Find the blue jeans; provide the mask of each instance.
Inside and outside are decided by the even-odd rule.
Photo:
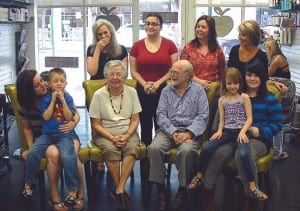
[[[43,134],[37,138],[29,151],[25,167],[25,182],[31,184],[35,184],[36,182],[40,163],[40,159],[44,156],[47,149],[50,145],[55,144],[59,151],[61,164],[64,170],[65,177],[65,181],[66,185],[69,190],[77,190],[78,184],[77,158],[74,147],[73,140],[74,136],[72,132],[71,134]]]
[[[240,129],[223,129],[223,133],[221,138],[219,140],[209,141],[202,147],[199,163],[197,171],[203,173],[205,173],[205,171],[210,160],[212,156],[219,147],[225,144],[234,142],[236,146],[242,162],[244,166],[247,179],[247,180],[252,181],[254,178],[252,171],[252,168],[250,162],[251,155],[250,152],[250,147],[249,143],[241,143],[237,141],[238,136],[240,131]]]

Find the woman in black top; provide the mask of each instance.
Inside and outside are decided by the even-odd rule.
[[[108,21],[104,19],[97,19],[92,28],[93,32],[93,44],[88,47],[87,52],[87,70],[91,77],[90,79],[93,80],[100,79],[104,79],[103,70],[106,63],[111,60],[119,60],[123,61],[126,67],[128,67],[128,53],[125,47],[117,43],[116,32],[114,26]]]

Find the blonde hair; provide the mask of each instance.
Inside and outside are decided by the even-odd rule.
[[[269,39],[264,42],[264,46],[266,49],[267,47],[269,51],[269,55],[268,56],[270,61],[275,55],[281,54],[282,56],[286,58],[283,54],[279,46],[277,41],[273,39]]]
[[[238,68],[232,67],[228,67],[228,69],[227,67],[224,75],[223,78],[221,85],[221,89],[222,93],[223,96],[228,90],[226,88],[226,80],[231,79],[233,82],[238,83],[239,83],[239,89],[238,91],[241,95],[243,82],[241,73]]]
[[[239,25],[238,30],[241,35],[245,35],[249,36],[250,40],[253,45],[258,46],[259,42],[260,42],[261,32],[259,24],[254,20],[248,20],[243,22]]]

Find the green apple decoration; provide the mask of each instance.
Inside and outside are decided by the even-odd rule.
[[[112,11],[116,9],[116,7],[111,7],[113,8],[109,9],[109,11],[107,7],[100,7],[100,11],[105,15],[101,15],[97,16],[96,20],[101,19],[105,19],[111,22],[113,26],[114,26],[116,31],[120,28],[121,23],[120,19],[117,15],[111,14]]]
[[[234,25],[233,20],[230,16],[224,16],[225,13],[231,9],[229,8],[228,8],[223,11],[222,10],[220,7],[214,7],[214,12],[220,16],[213,16],[213,17],[215,20],[217,36],[219,37],[223,37],[230,33],[230,32],[233,28]]]

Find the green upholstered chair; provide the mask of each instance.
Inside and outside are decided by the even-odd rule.
[[[18,111],[19,109],[19,104],[17,98],[17,92],[16,85],[14,84],[6,84],[4,88],[5,92],[7,95],[12,105],[13,110],[18,130],[18,132],[20,139],[21,149],[21,153],[27,150],[28,150],[28,146],[26,140],[22,123],[21,118]],[[38,176],[39,185],[40,197],[41,206],[41,210],[46,210],[46,202],[45,198],[46,194],[45,183],[44,171],[48,170],[47,169],[47,160],[45,157],[41,159],[40,164]],[[78,156],[81,161],[81,162],[85,163],[89,158],[89,150],[86,146],[86,148],[83,148],[78,152]],[[61,174],[61,180],[62,178],[61,184],[63,188],[64,181],[63,183],[63,174]]]
[[[90,158],[91,171],[90,173],[91,181],[93,181],[86,185],[90,185],[93,188],[96,183],[96,163],[98,162],[102,162],[103,158],[102,152],[100,148],[93,143],[92,139],[89,145]],[[105,81],[106,80],[103,79],[99,80],[89,80],[83,81],[83,87],[85,91],[86,101],[86,106],[88,110],[91,102],[94,92],[105,85]],[[147,151],[146,145],[141,141],[140,141],[138,149],[138,155],[137,160],[140,160],[141,168],[140,167],[141,177],[141,181],[143,184],[146,179],[147,179],[145,174],[144,168],[144,164],[143,162],[146,157]],[[124,83],[125,84],[132,87],[136,88],[137,81],[132,79],[126,79]],[[93,134],[93,129],[92,132]]]
[[[258,173],[258,177],[259,187],[264,187],[266,191],[266,192],[269,196],[271,192],[271,187],[270,180],[269,171],[272,167],[273,163],[273,158],[274,152],[273,148],[271,148],[266,155],[265,155],[261,157],[256,160],[256,164]],[[237,173],[237,167],[234,158],[227,162],[224,168],[224,172],[229,172],[234,174]],[[273,85],[268,84],[267,86],[268,90],[274,94],[280,101],[281,99],[281,94],[279,90]]]
[[[214,103],[219,92],[220,87],[220,83],[218,82],[213,82],[211,83],[212,89],[208,92],[206,92],[209,104],[210,116],[211,117],[212,114],[211,113],[213,109]],[[177,150],[178,149],[175,148],[171,149],[167,157],[167,158],[166,162],[168,163],[167,176],[167,180],[168,184],[170,183],[171,169],[171,165],[175,162],[177,151]],[[208,140],[211,129],[213,119],[214,118],[209,118],[208,126],[204,132],[201,139],[202,139],[202,144],[207,140]],[[199,155],[196,157],[199,157],[201,152],[201,149],[199,149],[197,154]],[[169,81],[168,83],[170,83]]]

